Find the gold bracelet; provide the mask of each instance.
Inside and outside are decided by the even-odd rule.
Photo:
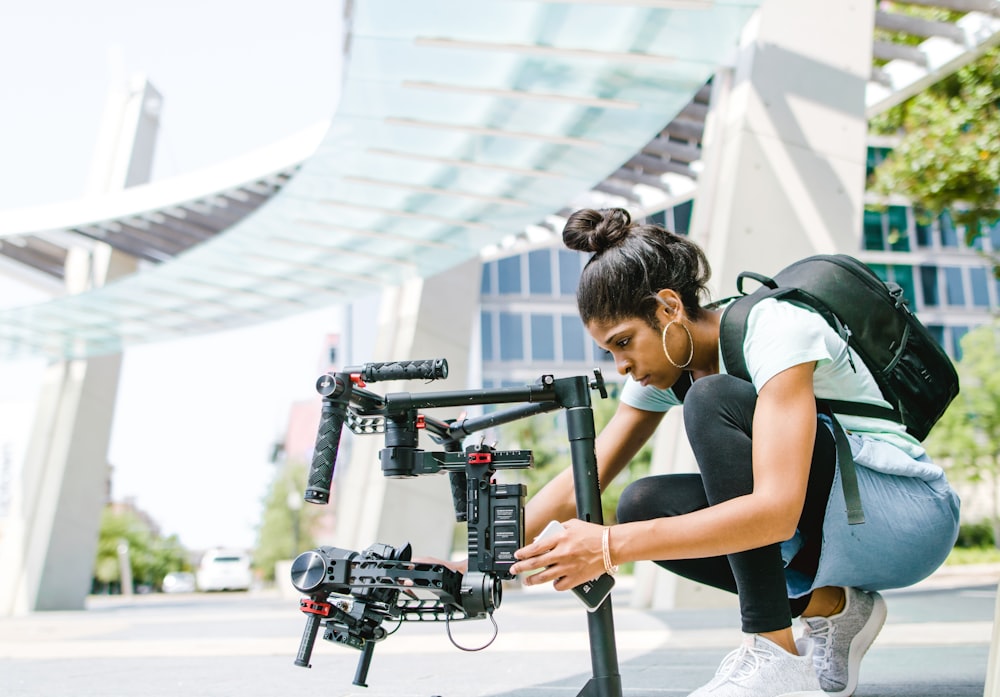
[[[618,566],[613,564],[612,563],[610,549],[610,527],[604,527],[602,535],[602,543],[603,561],[606,573],[613,576],[618,570]]]

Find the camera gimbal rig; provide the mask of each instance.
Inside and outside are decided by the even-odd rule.
[[[364,389],[371,382],[413,379],[434,380],[448,377],[446,359],[363,364],[320,376],[315,387],[324,400],[305,501],[320,504],[328,503],[343,424],[356,434],[384,434],[385,444],[379,456],[384,476],[398,478],[448,472],[458,521],[468,524],[468,566],[465,575],[440,564],[413,562],[409,543],[399,548],[377,543],[360,552],[325,546],[301,554],[293,561],[291,572],[293,587],[308,595],[299,604],[307,619],[295,664],[307,668],[320,627],[324,639],[362,650],[353,683],[364,687],[375,644],[390,634],[382,625],[387,621],[449,621],[490,618],[502,600],[501,580],[510,579],[515,550],[524,545],[524,484],[499,484],[492,480],[497,470],[532,467],[532,452],[496,450],[481,443],[462,449],[462,440],[475,432],[542,413],[565,408],[578,518],[599,524],[603,522],[594,446],[595,430],[589,389],[608,397],[599,369],[592,380],[585,376],[557,379],[548,374],[528,386],[446,392],[376,394]],[[587,614],[593,674],[578,697],[622,697],[610,597],[596,610]],[[520,403],[479,417],[444,422],[422,414],[424,408]],[[417,447],[421,429],[443,448],[441,452],[425,452]]]

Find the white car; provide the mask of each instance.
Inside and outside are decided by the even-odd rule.
[[[220,549],[214,549],[206,552],[202,558],[197,573],[197,588],[202,591],[249,590],[252,581],[251,560],[249,554],[242,550]]]

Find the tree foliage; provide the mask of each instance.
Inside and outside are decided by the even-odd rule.
[[[174,571],[191,570],[187,552],[175,535],[164,538],[155,533],[143,519],[130,509],[117,509],[109,505],[103,510],[99,535],[98,548],[93,575],[98,585],[108,589],[121,584],[119,546],[127,543],[134,587],[159,588],[165,575]]]
[[[315,546],[312,530],[317,517],[321,512],[317,506],[303,503],[302,494],[306,487],[308,475],[308,466],[301,462],[287,461],[279,466],[264,499],[261,522],[258,528],[257,544],[254,554],[253,566],[259,571],[265,580],[273,580],[276,561],[294,559],[299,553]]]
[[[873,173],[869,189],[884,196],[903,195],[932,216],[950,210],[956,221],[966,226],[968,243],[1000,219],[1000,48],[993,48],[978,59],[922,92],[871,121],[870,128],[876,133],[900,135],[899,143]],[[999,260],[994,256],[995,270]]]
[[[948,464],[949,472],[964,480],[985,484],[991,493],[992,517],[995,525],[1000,523],[1000,503],[997,499],[997,485],[1000,480],[1000,369],[1000,320],[971,330],[962,340],[962,359],[957,365],[961,387],[959,394],[930,434],[925,447],[935,459]]]

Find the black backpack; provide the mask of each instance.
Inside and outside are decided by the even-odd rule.
[[[859,523],[864,521],[848,442],[833,413],[888,419],[903,424],[916,439],[923,440],[959,392],[959,380],[952,361],[930,333],[909,310],[901,286],[884,282],[865,264],[847,255],[816,255],[798,261],[781,270],[772,278],[750,272],[742,272],[737,279],[738,297],[727,305],[721,321],[720,346],[727,373],[750,380],[742,353],[748,315],[757,302],[768,297],[800,303],[816,310],[844,339],[869,369],[891,409],[848,401],[820,400],[817,407],[833,419],[849,523]],[[761,287],[748,294],[742,289],[745,277],[761,282]]]

